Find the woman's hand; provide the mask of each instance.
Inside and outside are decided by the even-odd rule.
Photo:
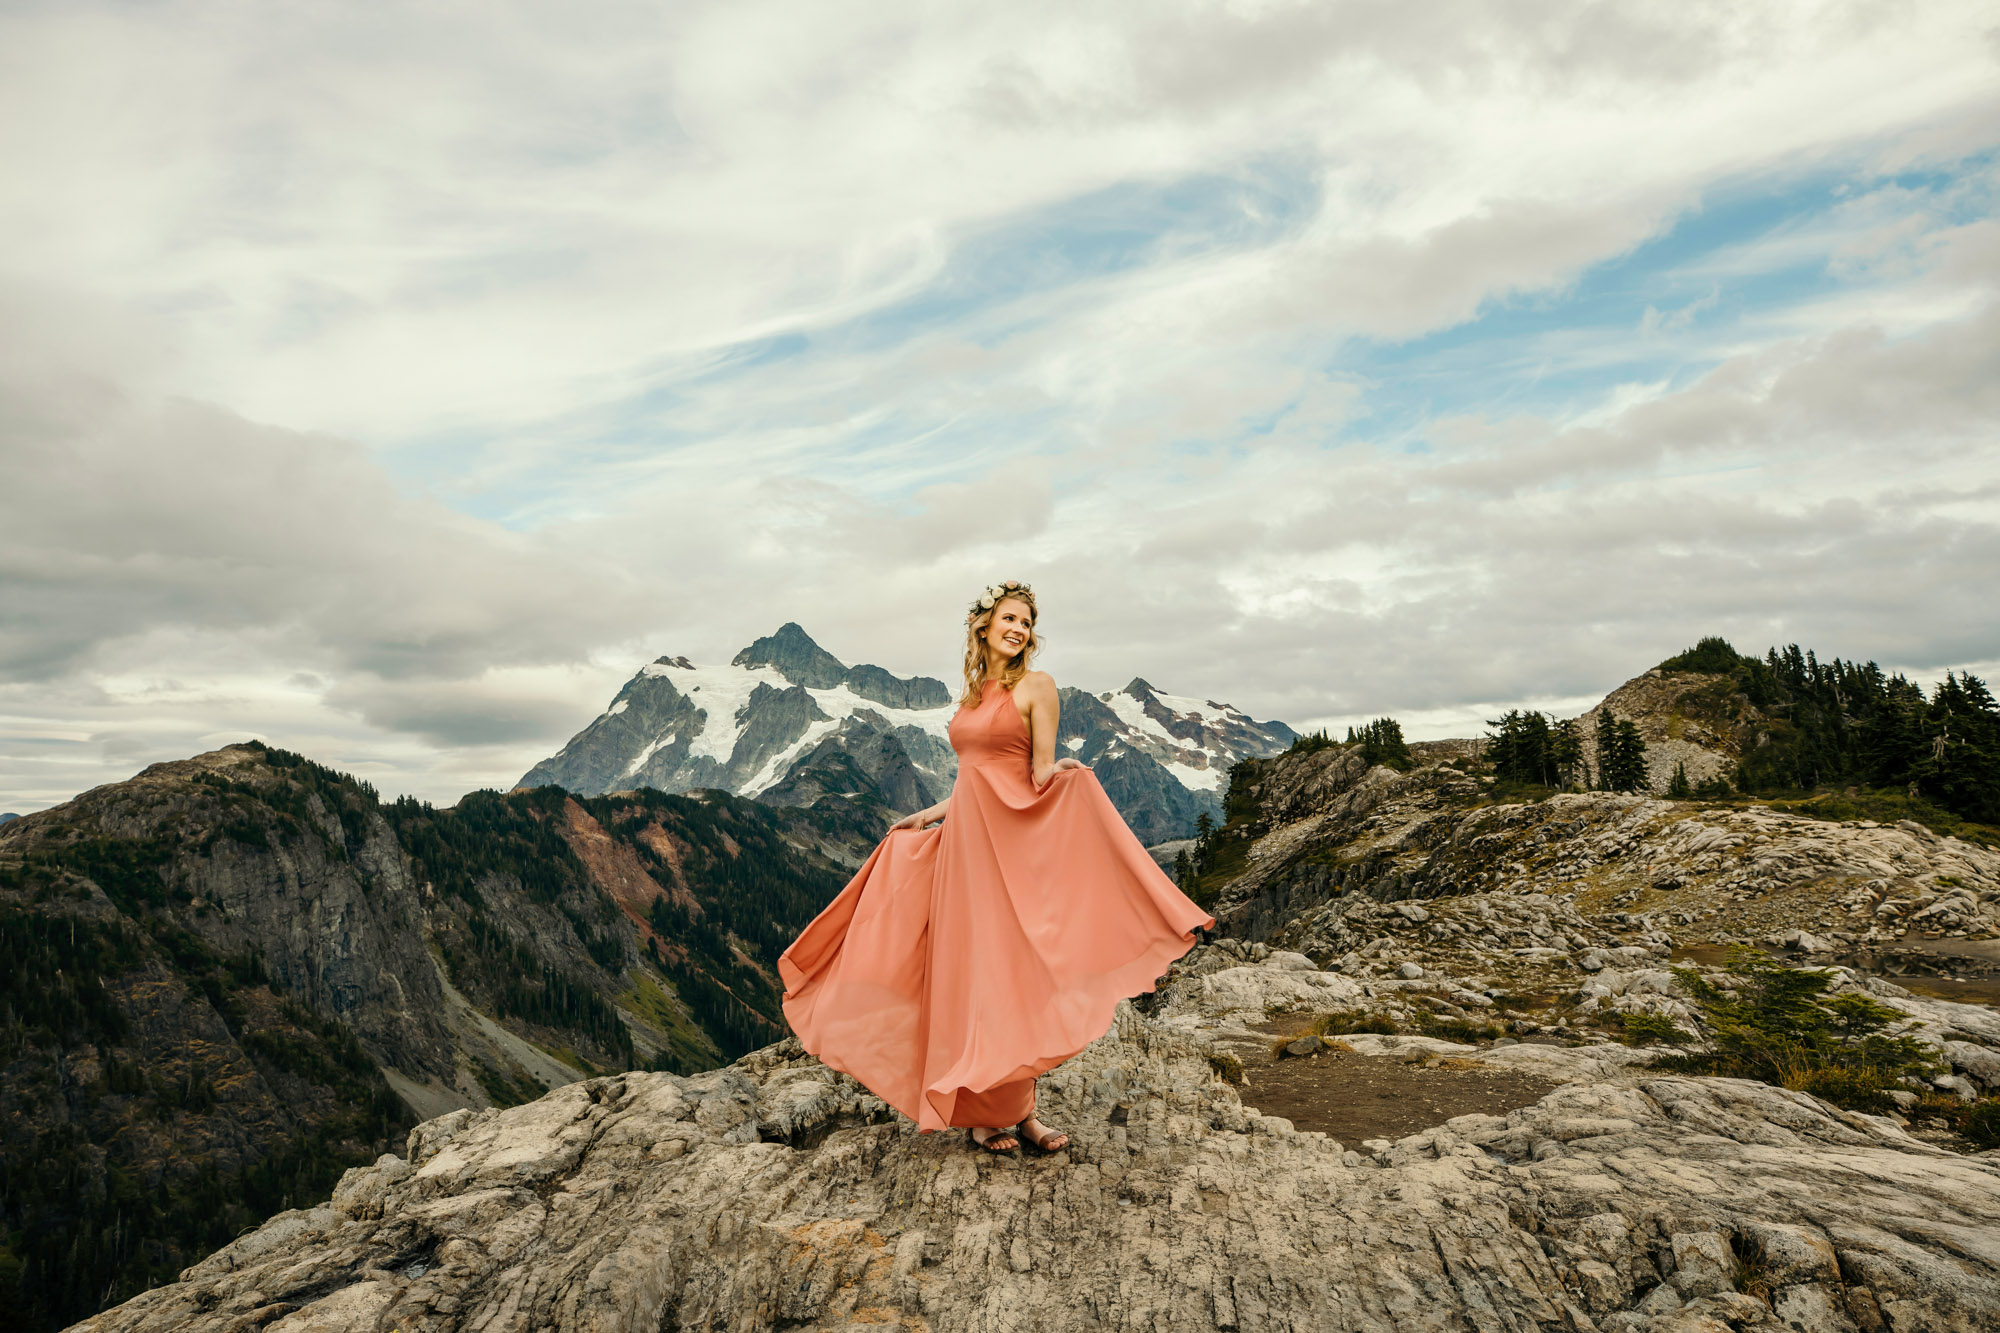
[[[1037,792],[1045,790],[1058,772],[1073,769],[1088,769],[1087,765],[1069,756],[1055,761],[1044,773],[1037,773],[1031,770],[1031,780]]]
[[[920,830],[939,816],[941,812],[931,808],[915,812],[896,822],[890,826],[890,831],[905,830]]]

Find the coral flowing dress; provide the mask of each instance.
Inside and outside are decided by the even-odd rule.
[[[832,1068],[848,1073],[923,1129],[1016,1125],[1033,1112],[1035,1079],[1108,1031],[1118,1000],[1145,992],[1214,920],[1178,890],[1133,836],[1090,769],[1061,769],[1039,793],[1032,784],[1030,737],[1011,693],[990,681],[979,706],[959,709],[948,730],[960,763],[945,822],[923,830],[892,829],[846,887],[779,958],[786,1016],[805,1048]]]

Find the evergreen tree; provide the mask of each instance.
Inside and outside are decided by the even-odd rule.
[[[1384,716],[1359,729],[1358,735],[1363,759],[1371,765],[1379,764],[1406,770],[1411,762],[1411,755],[1398,721]]]
[[[1183,847],[1177,851],[1174,860],[1174,879],[1179,886],[1185,889],[1192,881],[1194,876],[1193,863],[1187,849]]]
[[[1215,836],[1218,829],[1211,812],[1204,810],[1197,817],[1195,849],[1192,861],[1195,874],[1203,874],[1213,869]]]
[[[1692,798],[1693,792],[1684,761],[1677,761],[1675,769],[1666,793],[1670,799],[1684,800]]]
[[[1492,722],[1486,754],[1499,780],[1564,789],[1577,783],[1582,767],[1581,746],[1571,722],[1554,720],[1536,711],[1510,710],[1501,718]]]
[[[1288,753],[1312,753],[1335,745],[1325,728],[1316,732],[1296,736],[1288,749]]]
[[[1635,725],[1628,720],[1617,719],[1607,708],[1600,716],[1597,726],[1597,752],[1600,786],[1606,791],[1639,791],[1649,786],[1644,758],[1645,744]]]
[[[1546,717],[1535,711],[1510,710],[1499,719],[1488,724],[1498,730],[1490,733],[1487,755],[1493,766],[1495,776],[1502,781],[1549,786],[1555,785],[1554,768],[1550,751],[1550,733]]]
[[[1584,782],[1582,745],[1572,720],[1564,720],[1555,724],[1550,733],[1549,744],[1549,762],[1555,777],[1555,785],[1567,789],[1580,785]]]

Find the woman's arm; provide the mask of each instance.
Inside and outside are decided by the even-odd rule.
[[[1031,740],[1031,779],[1037,792],[1045,788],[1056,772],[1064,769],[1085,767],[1080,761],[1066,757],[1057,761],[1054,754],[1059,722],[1059,696],[1052,677],[1044,672],[1035,671],[1027,674],[1015,688],[1016,694],[1027,707],[1028,723]]]
[[[924,809],[913,813],[891,825],[891,830],[904,829],[921,829],[932,823],[945,818],[948,812],[949,796],[946,799]]]

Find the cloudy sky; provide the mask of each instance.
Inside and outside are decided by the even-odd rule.
[[[21,0],[0,10],[0,810],[34,810],[152,763],[254,735],[434,801],[511,781],[590,718],[640,662],[666,652],[714,661],[792,618],[843,659],[949,677],[964,599],[993,577],[1034,581],[1057,680],[1102,691],[1135,676],[1306,727],[1393,713],[1417,736],[1465,734],[1510,704],[1571,712],[1706,632],[1880,661],[1926,677],[2000,656],[2000,22],[1989,3],[1197,3],[960,5],[808,2],[354,5]]]

